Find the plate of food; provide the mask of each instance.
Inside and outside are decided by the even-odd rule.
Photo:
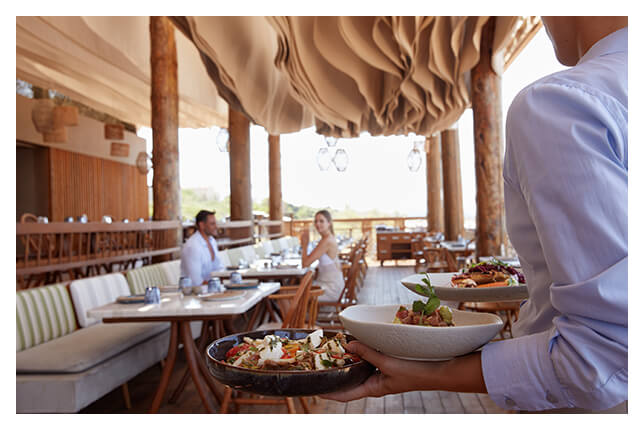
[[[482,302],[491,301],[513,301],[527,299],[529,295],[523,274],[515,268],[497,260],[475,263],[461,272],[439,273],[432,273],[428,274],[422,273],[410,275],[402,279],[401,283],[410,290],[422,295],[426,295],[416,287],[420,283],[424,283],[423,279],[428,280],[438,297],[442,300],[463,302],[464,301]]]
[[[220,382],[236,389],[263,395],[280,396],[312,396],[349,388],[365,381],[375,370],[373,366],[356,355],[347,353],[344,348],[346,343],[356,338],[338,331],[297,329],[258,330],[256,331],[229,335],[215,341],[206,349],[207,363],[210,373]]]
[[[475,351],[495,337],[504,325],[502,319],[495,314],[455,310],[441,304],[432,287],[420,284],[421,288],[426,288],[427,301],[418,300],[409,305],[355,305],[346,308],[338,315],[344,327],[361,342],[385,354],[404,359],[429,361],[446,360]]]
[[[257,288],[259,284],[259,279],[246,279],[236,282],[229,280],[222,281],[224,286],[229,289],[246,289]]]
[[[233,290],[227,290],[222,292],[218,292],[206,293],[198,294],[198,298],[205,301],[219,301],[234,300],[243,297],[246,293],[245,291]]]

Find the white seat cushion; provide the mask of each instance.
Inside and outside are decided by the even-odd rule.
[[[250,245],[246,245],[248,246],[241,247],[242,258],[248,263],[252,263],[257,260],[257,256],[254,247]]]
[[[271,241],[265,241],[261,243],[261,244],[264,249],[264,253],[266,257],[269,257],[271,253],[276,252],[276,251],[273,246]]]
[[[77,280],[70,283],[70,290],[79,324],[83,328],[99,322],[99,319],[87,317],[87,311],[93,308],[101,306],[115,301],[117,297],[124,295],[131,295],[128,283],[123,275],[119,273],[105,275]]]
[[[16,354],[16,373],[74,373],[81,372],[99,364],[169,328],[169,323],[151,323],[120,323],[108,324],[100,323],[76,331],[56,339],[22,351]]]
[[[222,250],[218,252],[218,255],[221,260],[222,264],[224,267],[225,268],[232,265],[229,257],[228,250]]]

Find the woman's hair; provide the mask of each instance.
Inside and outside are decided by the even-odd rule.
[[[324,209],[317,212],[316,212],[315,216],[319,215],[318,214],[323,216],[329,222],[330,226],[329,228],[333,236],[334,235],[335,235],[333,227],[333,224],[332,217],[329,211]]]

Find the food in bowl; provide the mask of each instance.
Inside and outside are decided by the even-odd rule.
[[[423,272],[426,277],[421,279],[422,283],[416,284],[415,288],[417,292],[428,297],[426,304],[420,300],[413,301],[411,311],[404,306],[400,306],[394,317],[393,323],[438,327],[444,327],[453,326],[453,317],[451,309],[446,306],[440,306],[440,300],[435,293],[428,274]]]
[[[515,286],[526,282],[523,274],[512,267],[498,260],[494,259],[493,260],[474,264],[470,266],[462,272],[452,277],[451,281],[452,285],[458,288],[497,287]]]
[[[321,329],[311,333],[303,339],[295,340],[273,334],[269,334],[260,339],[243,338],[243,342],[234,346],[226,352],[224,363],[243,368],[258,370],[325,370],[331,368],[337,368],[361,361],[360,356],[345,352],[345,347],[347,343],[345,335],[339,331],[333,338],[326,338]]]

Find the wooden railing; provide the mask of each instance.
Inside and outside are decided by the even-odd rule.
[[[177,240],[177,233],[181,226],[180,221],[148,221],[144,222],[115,222],[110,224],[97,222],[79,223],[17,223],[16,230],[17,246],[16,270],[18,289],[60,281],[66,276],[72,279],[101,273],[101,269],[107,272],[113,272],[115,264],[118,270],[124,270],[138,261],[150,262],[153,257],[178,254],[180,250]]]

